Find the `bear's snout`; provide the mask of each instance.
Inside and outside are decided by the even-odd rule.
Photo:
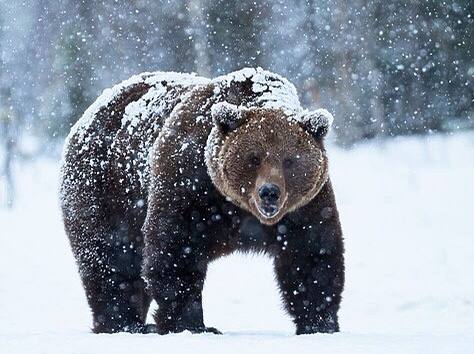
[[[258,189],[258,193],[260,200],[260,202],[258,206],[259,210],[263,212],[266,217],[271,217],[275,215],[279,210],[278,201],[281,195],[280,188],[276,184],[270,183],[265,183]]]
[[[273,183],[266,182],[259,187],[257,191],[258,199],[255,204],[260,214],[261,214],[266,218],[271,218],[275,216],[280,210],[282,206],[281,199],[281,189],[277,184]]]

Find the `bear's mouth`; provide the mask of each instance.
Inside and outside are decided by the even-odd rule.
[[[271,204],[263,204],[255,203],[258,211],[259,211],[260,214],[266,218],[271,218],[277,214],[279,210],[279,208],[277,205]]]
[[[287,199],[286,195],[284,199],[281,203],[277,204],[261,202],[259,204],[255,198],[251,198],[256,210],[259,215],[261,220],[265,220],[264,224],[265,223],[269,222],[273,223],[277,218],[283,208],[283,207]]]

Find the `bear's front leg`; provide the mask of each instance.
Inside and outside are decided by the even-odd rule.
[[[147,289],[153,298],[157,302],[158,308],[154,315],[159,334],[175,333],[188,330],[194,333],[208,332],[217,334],[221,333],[217,329],[210,327],[205,327],[203,321],[202,292],[207,269],[207,262],[205,248],[202,240],[197,240],[191,236],[188,224],[182,217],[162,216],[154,222],[154,227],[145,227],[145,248],[143,274],[147,284]]]
[[[290,233],[281,236],[281,247],[275,259],[275,270],[286,308],[296,325],[296,334],[325,333],[339,332],[338,313],[344,282],[344,266],[342,236],[338,222],[333,224],[329,223],[302,229],[301,224],[294,228],[301,232]]]

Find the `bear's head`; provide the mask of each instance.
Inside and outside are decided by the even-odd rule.
[[[332,115],[324,109],[302,113],[297,116],[285,114],[282,110],[269,108],[243,108],[222,101],[212,107],[212,117],[214,125],[207,142],[206,161],[209,174],[215,186],[223,195],[242,208],[252,213],[264,224],[271,225],[276,223],[287,214],[306,204],[315,197],[327,180],[328,172],[328,163],[323,143],[323,139],[332,123]]]

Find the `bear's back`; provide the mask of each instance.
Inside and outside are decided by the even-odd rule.
[[[191,74],[168,72],[155,72],[136,75],[111,88],[105,90],[85,112],[72,128],[66,140],[65,151],[74,146],[80,146],[82,150],[87,151],[90,144],[94,142],[94,138],[100,137],[110,140],[117,136],[127,135],[132,136],[143,129],[144,125],[149,126],[151,122],[162,126],[163,121],[179,101],[181,96],[195,86],[209,83],[210,80]]]
[[[63,155],[62,178],[62,194],[72,196],[81,189],[86,192],[84,188],[73,187],[78,184],[89,186],[95,197],[111,193],[120,197],[125,205],[144,197],[148,179],[148,154],[166,119],[185,94],[198,85],[207,85],[211,80],[194,75],[169,72],[141,73],[103,92],[76,123],[72,128],[66,140]]]

